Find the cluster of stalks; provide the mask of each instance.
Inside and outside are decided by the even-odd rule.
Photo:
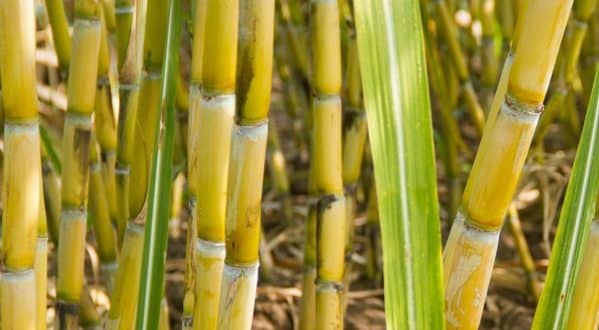
[[[293,197],[300,180],[307,184],[302,290],[299,312],[299,329],[341,329],[355,267],[354,231],[364,235],[364,268],[369,279],[380,286],[382,274],[378,203],[388,196],[378,196],[372,179],[358,45],[351,0],[203,0],[181,2],[189,16],[186,21],[171,0],[46,0],[39,15],[33,0],[0,0],[0,58],[2,133],[2,228],[0,292],[0,329],[46,329],[48,246],[56,247],[55,329],[94,328],[102,322],[107,329],[132,329],[156,318],[159,329],[169,329],[166,281],[149,289],[162,298],[160,316],[148,316],[141,296],[147,268],[167,257],[144,260],[156,246],[150,214],[158,204],[171,206],[170,218],[185,217],[188,221],[171,221],[186,228],[184,295],[181,324],[184,329],[251,329],[258,279],[274,279],[262,218],[263,186],[272,188],[281,207],[279,228],[292,225],[298,213]],[[443,254],[446,328],[475,330],[480,325],[503,222],[506,214],[532,297],[539,299],[542,281],[526,241],[513,199],[530,149],[539,161],[551,147],[557,121],[573,145],[582,133],[581,113],[576,109],[591,96],[594,66],[599,62],[599,19],[596,0],[503,0],[499,1],[413,0],[421,9],[429,79],[432,92],[437,143],[447,190],[445,218],[454,219]],[[592,329],[598,322],[599,290],[579,283],[598,283],[599,218],[594,217],[568,320],[568,328]],[[162,165],[172,169],[172,198],[160,201],[153,182]],[[161,158],[159,153],[173,150],[163,141],[168,115],[176,113],[173,155]],[[283,98],[284,113],[270,114],[272,81]],[[284,150],[276,125],[284,117],[291,129],[282,136],[291,140],[293,151]],[[111,303],[99,311],[95,295],[101,283]],[[188,30],[182,43],[169,27],[184,23]],[[287,165],[310,166],[306,176],[287,171]],[[99,282],[86,274],[95,273],[94,256],[99,260]],[[179,51],[173,60],[168,45],[174,41]],[[354,223],[365,213],[363,229]],[[470,173],[463,188],[463,178],[472,161]],[[470,146],[480,140],[475,157]],[[173,159],[172,164],[160,164],[161,159]]]

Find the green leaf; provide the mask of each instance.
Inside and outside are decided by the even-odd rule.
[[[579,271],[585,245],[594,213],[597,194],[599,187],[599,163],[596,158],[599,153],[599,75],[596,71],[594,84],[587,112],[582,134],[561,212],[555,240],[553,246],[546,282],[535,315],[533,323],[533,329],[563,329],[566,324],[572,299],[576,277]]]
[[[161,124],[157,126],[155,134],[155,143],[152,166],[148,204],[147,222],[145,228],[144,244],[136,324],[136,329],[140,330],[149,329],[158,329],[161,302],[163,291],[164,272],[168,234],[168,223],[172,182],[175,123],[175,76],[180,37],[182,10],[180,0],[171,0],[169,4],[167,35],[165,54],[165,65],[162,72],[161,93]]]
[[[40,123],[39,127],[41,140],[44,147],[52,165],[57,173],[60,175],[62,171],[62,166],[60,158],[54,146],[54,142],[47,129],[44,124]]]
[[[437,195],[433,136],[422,26],[418,0],[356,0],[354,3],[360,63],[375,174],[383,242],[386,316],[388,329],[444,329],[444,301],[440,226]]]

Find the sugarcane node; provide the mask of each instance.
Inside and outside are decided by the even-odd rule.
[[[58,313],[58,324],[57,328],[60,330],[64,330],[77,329],[79,326],[78,316],[77,314],[69,313]]]
[[[354,196],[356,193],[358,189],[358,182],[353,182],[355,183],[350,183],[345,185],[345,192],[347,195]]]
[[[342,282],[332,281],[322,280],[318,277],[315,279],[316,289],[318,291],[342,292],[344,290],[344,286]]]
[[[82,128],[76,127],[73,142],[74,140],[74,152],[77,157],[78,155],[77,163],[81,168],[82,173],[85,177],[87,172],[86,168],[88,164],[90,152],[90,145],[91,131],[87,128]]]
[[[117,163],[115,169],[115,173],[117,177],[128,177],[130,172],[130,168],[128,165],[122,164],[117,161]],[[116,181],[118,182],[123,182],[120,180]]]
[[[75,0],[75,16],[79,19],[95,20],[99,20],[100,11],[99,2],[98,0]]]
[[[467,211],[462,207],[460,207],[457,212],[454,222],[462,222],[462,223],[466,230],[469,230],[482,233],[495,233],[500,231],[503,225],[495,226],[485,226],[473,219],[469,216]]]
[[[101,76],[100,78],[99,76],[96,82],[96,86],[100,89],[102,88],[109,87],[110,86],[110,82],[108,76]]]
[[[511,112],[511,114],[516,114],[520,113],[525,114],[536,117],[544,111],[544,103],[536,104],[532,104],[523,102],[519,100],[508,92],[505,97],[504,103]]]
[[[58,316],[59,315],[78,315],[79,309],[79,304],[58,299],[56,303],[56,308]]]
[[[317,206],[318,214],[322,214],[323,213],[327,210],[331,209],[333,204],[334,203],[340,200],[340,198],[333,194],[329,194],[331,195],[325,195],[320,197],[317,202]]]
[[[112,158],[116,155],[116,152],[113,150],[109,150],[101,149],[100,154],[100,159],[101,163],[106,164],[107,164],[108,160]]]
[[[343,111],[342,127],[344,133],[349,130],[354,129],[357,124],[359,119],[361,119],[365,117],[365,112],[357,109],[349,108],[345,108]]]
[[[254,119],[243,117],[241,113],[240,113],[235,117],[234,121],[237,126],[248,127],[254,127],[267,124],[269,123],[268,117],[262,118]]]
[[[45,176],[49,175],[53,170],[52,165],[47,161],[43,161],[42,164],[42,175]]]
[[[196,197],[194,194],[190,194],[189,198],[187,200],[186,204],[186,208],[192,212],[196,208],[197,202]]]

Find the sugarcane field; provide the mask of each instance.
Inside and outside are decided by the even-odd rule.
[[[337,330],[343,329],[452,330],[599,330],[599,0],[0,0],[0,321],[0,330],[89,329],[126,330]]]

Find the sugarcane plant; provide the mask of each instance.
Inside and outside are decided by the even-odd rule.
[[[88,189],[89,169],[89,153],[92,122],[92,114],[94,109],[101,30],[99,7],[96,1],[79,0],[75,4],[75,18],[72,41],[72,59],[70,63],[67,93],[68,100],[67,115],[64,126],[62,147],[63,155],[62,198],[61,220],[59,230],[60,243],[58,249],[57,305],[58,315],[56,328],[61,329],[76,329],[78,325],[78,307],[83,288]]]
[[[137,6],[134,38],[130,43],[136,53],[128,58],[135,73],[129,78],[133,84],[140,84],[136,95],[127,87],[123,92],[130,97],[138,97],[137,101],[131,100],[133,108],[128,108],[126,116],[133,116],[123,121],[132,120],[132,124],[123,128],[123,140],[119,141],[128,154],[128,172],[122,179],[119,189],[127,188],[126,209],[121,215],[128,216],[121,252],[124,257],[120,257],[110,314],[111,326],[126,330],[135,326],[138,312],[139,279],[141,275],[142,258],[144,246],[148,190],[155,142],[154,135],[159,123],[161,112],[161,80],[165,53],[164,51],[167,17],[164,13],[168,7],[168,1],[149,1],[145,4],[138,1]],[[147,19],[152,24],[143,24],[138,21]],[[123,230],[121,220],[117,223],[120,227],[120,234]],[[141,43],[138,38],[144,39]]]
[[[252,324],[256,289],[258,280],[259,244],[261,237],[261,209],[262,188],[268,133],[268,113],[270,106],[270,98],[272,74],[275,1],[271,0],[258,1],[250,0],[239,0],[239,18],[237,47],[236,108],[235,124],[232,129],[226,205],[225,238],[226,256],[222,274],[218,323],[218,329],[250,329]]]
[[[585,285],[589,285],[588,296],[596,296],[597,292],[592,288],[595,283],[591,282],[581,282],[594,275],[589,274],[587,269],[582,274],[580,271],[583,261],[588,263],[593,261],[593,251],[585,252],[585,243],[593,250],[592,222],[595,210],[599,188],[599,162],[595,159],[599,149],[599,137],[597,133],[599,129],[599,72],[597,72],[590,102],[570,178],[567,191],[565,195],[551,255],[551,259],[544,288],[537,307],[531,329],[565,328],[576,329],[572,326],[579,326],[583,329],[591,329],[595,326],[597,311],[597,304],[580,292]],[[581,316],[581,312],[570,308],[577,307],[587,311],[587,316]],[[591,303],[583,307],[581,303],[586,302]],[[591,241],[587,240],[591,233]]]
[[[35,61],[35,34],[34,1],[17,1],[0,1],[0,74],[2,82],[2,101],[4,117],[4,141],[2,198],[3,204],[1,257],[2,261],[2,273],[0,277],[0,328],[5,329],[35,329],[46,324],[39,324],[36,315],[42,311],[38,309],[38,295],[43,293],[45,301],[45,289],[37,291],[37,277],[46,276],[42,264],[45,260],[46,255],[38,255],[38,241],[38,227],[46,227],[38,225],[41,212],[42,190],[40,140],[36,88]],[[38,273],[34,273],[34,266]]]
[[[356,295],[385,302],[385,324],[392,329],[474,329],[487,327],[484,305],[491,281],[525,293],[537,304],[532,329],[595,329],[599,321],[597,192],[599,171],[597,166],[599,27],[597,0],[359,0],[195,0],[0,0],[0,164],[2,171],[0,270],[0,329],[45,329],[52,322],[55,328],[166,329],[176,316],[184,329],[250,329],[262,294],[296,293],[295,288],[259,290],[262,281],[274,286],[300,268],[302,273],[298,323],[299,329],[340,329],[353,326]],[[505,217],[518,261],[495,263],[498,246]],[[543,216],[544,260],[532,245],[529,219]],[[182,282],[182,304],[173,301],[172,282]],[[353,279],[375,291],[354,294],[350,289]],[[553,243],[551,217],[562,206]],[[568,182],[565,198],[550,196],[554,179],[560,195]],[[184,250],[185,258],[168,262],[171,256]],[[440,233],[450,231],[444,251]]]
[[[495,96],[501,98],[499,110],[492,109],[464,192],[460,209],[452,227],[444,253],[446,327],[452,329],[475,329],[479,325],[495,257],[500,230],[514,192],[531,143],[538,120],[543,108],[543,103],[573,1],[545,1],[531,0],[522,20],[513,55],[506,94],[499,92]],[[536,28],[541,25],[551,27],[542,31]],[[538,49],[548,50],[539,54]]]
[[[345,252],[346,210],[342,174],[342,106],[341,98],[342,80],[341,48],[338,1],[310,1],[311,78],[312,88],[311,113],[312,117],[311,138],[311,159],[309,179],[309,187],[312,200],[306,226],[306,242],[304,260],[305,268],[304,272],[302,305],[300,329],[339,329],[343,327],[342,300]]]
[[[226,211],[230,149],[235,112],[236,101],[235,97],[239,4],[238,0],[201,0],[196,3],[193,22],[193,32],[188,139],[188,187],[190,195],[192,215],[197,224],[196,257],[196,269],[194,310],[193,323],[194,329],[213,329],[217,327],[219,312],[219,302],[225,255],[225,215]]]

